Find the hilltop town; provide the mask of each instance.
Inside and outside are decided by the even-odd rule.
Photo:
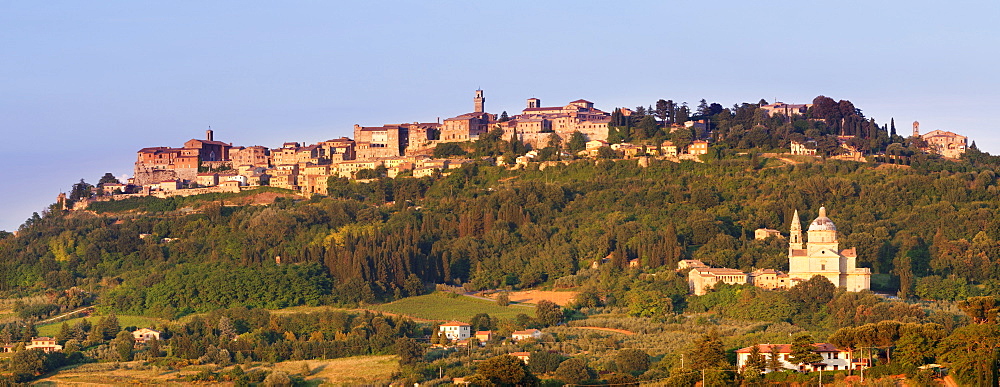
[[[354,136],[316,143],[242,147],[216,140],[212,131],[179,147],[141,149],[135,176],[123,183],[106,173],[94,191],[81,182],[66,199],[78,212],[55,206],[26,222],[16,235],[0,235],[0,250],[6,253],[0,286],[13,294],[39,294],[29,307],[14,307],[21,319],[0,326],[18,380],[33,380],[58,366],[100,361],[56,376],[67,383],[122,367],[151,367],[144,377],[180,383],[263,379],[291,374],[312,382],[334,359],[376,354],[387,375],[376,380],[476,384],[497,360],[529,369],[538,378],[568,383],[599,379],[609,384],[662,381],[667,385],[692,385],[704,375],[716,385],[736,385],[739,380],[810,383],[821,377],[884,379],[907,372],[922,381],[936,377],[917,367],[945,363],[966,381],[982,378],[961,363],[970,352],[953,345],[997,320],[969,305],[996,305],[1000,272],[983,269],[999,259],[996,162],[954,134],[901,137],[891,124],[879,127],[848,105],[821,97],[812,105],[747,104],[728,110],[708,103],[694,111],[648,108],[599,110],[585,100],[549,110],[534,99],[520,115],[470,113],[454,123],[357,127]],[[52,359],[47,367],[26,368],[29,355]],[[917,350],[912,348],[913,331],[930,339]],[[574,122],[556,110],[581,113]],[[79,315],[99,313],[96,325]]]
[[[598,157],[611,158],[656,157],[677,161],[686,160],[699,161],[718,141],[732,141],[733,129],[721,130],[712,117],[723,110],[719,104],[707,105],[704,100],[696,113],[670,101],[657,101],[657,107],[617,108],[611,113],[596,108],[593,102],[581,99],[559,106],[543,106],[539,98],[529,98],[520,114],[512,115],[487,113],[484,91],[477,90],[473,99],[473,111],[437,122],[390,124],[374,127],[354,125],[352,138],[342,137],[311,144],[287,142],[276,148],[261,146],[237,146],[230,142],[216,141],[213,130],[207,130],[204,139],[190,139],[180,147],[158,146],[138,150],[133,176],[125,182],[112,181],[100,184],[98,200],[121,199],[138,196],[184,196],[215,192],[237,192],[248,187],[269,186],[293,190],[306,194],[325,194],[330,177],[354,179],[372,177],[371,171],[382,168],[386,177],[406,176],[421,177],[449,171],[478,160],[461,156],[461,149],[489,134],[523,144],[515,158],[489,157],[486,162],[515,167],[543,160],[538,151],[555,144],[557,149],[548,161]],[[856,110],[847,101],[837,102],[821,96],[816,101],[833,105],[824,107],[808,104],[764,103],[733,106],[733,115],[738,116],[749,109],[757,121],[818,122],[841,128],[836,135],[821,136],[818,132],[793,133],[785,143],[788,155],[837,158],[856,161],[877,160],[889,162],[913,152],[894,143],[884,147],[871,146],[869,138],[877,137],[860,114],[842,115],[837,110]],[[920,135],[918,122],[914,122],[912,135],[907,139],[893,137],[880,139],[883,144],[894,139],[914,149],[952,159],[960,158],[969,146],[967,137],[952,132],[936,130]],[[444,144],[459,149],[459,154],[440,151]],[[751,131],[739,141],[745,144],[754,135]],[[881,137],[887,137],[889,129],[883,124]],[[664,136],[648,135],[649,131],[657,131]],[[892,136],[896,136],[893,122]]]

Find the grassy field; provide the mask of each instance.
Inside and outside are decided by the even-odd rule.
[[[36,327],[40,336],[55,336],[59,331],[63,322],[67,322],[71,327],[81,321],[86,319],[92,324],[96,324],[102,316],[91,316],[87,317],[75,318],[38,326]],[[117,318],[121,327],[125,327],[134,326],[140,328],[151,328],[167,321],[158,319],[140,316],[118,315]]]
[[[273,369],[287,372],[291,374],[298,374],[303,371],[303,362],[311,369],[310,375],[305,377],[308,384],[359,385],[388,385],[393,374],[399,371],[399,361],[398,356],[392,355],[385,356],[362,356],[328,360],[289,361],[275,364]]]
[[[256,369],[279,370],[304,378],[309,386],[328,385],[386,385],[392,381],[392,375],[399,371],[398,357],[393,355],[385,356],[363,356],[326,360],[292,361],[277,363],[273,365],[259,364],[252,366],[243,366],[247,372]],[[180,370],[173,370],[146,365],[139,361],[123,363],[91,363],[69,367],[37,382],[36,386],[79,385],[186,385],[184,378],[206,369],[220,371],[225,371],[208,365],[186,367]],[[303,375],[304,370],[303,363],[310,369],[309,375]]]
[[[371,306],[370,309],[409,316],[423,319],[449,321],[454,320],[468,322],[475,314],[486,313],[492,317],[513,318],[520,313],[524,313],[530,316],[534,316],[534,308],[530,307],[513,305],[506,307],[497,306],[495,302],[462,296],[452,298],[441,292],[406,298],[386,304]]]

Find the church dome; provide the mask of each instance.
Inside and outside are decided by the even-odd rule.
[[[809,226],[808,231],[836,231],[836,228],[834,224],[831,219],[826,216],[826,211],[825,207],[821,207],[819,211],[819,215]]]

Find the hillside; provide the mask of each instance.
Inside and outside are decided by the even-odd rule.
[[[909,298],[961,301],[971,296],[1000,296],[1000,272],[988,269],[1000,261],[997,184],[992,168],[930,159],[892,170],[873,164],[833,160],[796,163],[723,152],[701,163],[652,160],[643,168],[634,160],[582,160],[539,169],[516,170],[473,164],[440,178],[383,178],[365,182],[330,180],[330,196],[305,199],[276,197],[271,204],[193,197],[166,206],[154,199],[119,204],[99,212],[48,212],[0,241],[0,288],[11,297],[49,292],[43,303],[14,308],[26,319],[43,317],[93,302],[100,312],[173,319],[196,313],[209,313],[211,326],[220,325],[218,311],[237,321],[241,308],[272,309],[301,305],[359,306],[426,318],[471,318],[472,312],[451,310],[455,303],[421,304],[432,284],[462,285],[467,289],[566,289],[579,292],[565,314],[575,325],[640,332],[624,341],[667,340],[649,354],[681,351],[710,326],[728,329],[725,346],[752,344],[757,325],[783,327],[765,337],[779,340],[795,332],[811,332],[819,340],[843,330],[887,320],[941,326],[941,335],[962,331],[968,320],[953,306],[885,301],[869,294],[821,292],[818,299],[809,287],[784,293],[724,286],[704,297],[688,296],[687,280],[673,271],[680,259],[699,259],[716,267],[787,269],[787,243],[780,239],[754,240],[757,227],[787,231],[793,211],[810,220],[825,205],[838,228],[842,246],[857,248],[859,264],[888,279],[877,290]],[[233,347],[245,360],[313,358],[306,354],[321,347],[293,314],[286,328],[275,329],[263,316],[250,319],[244,329],[270,353]],[[411,322],[393,322],[392,331],[344,354],[385,354],[396,337],[427,337],[432,327],[414,328]],[[529,308],[524,317],[514,316],[516,305],[495,313],[490,302],[482,301],[483,313],[494,313],[491,323],[505,331],[551,325]],[[322,335],[339,351],[378,329],[373,323]],[[200,317],[179,328],[208,343],[214,335]],[[587,342],[596,331],[545,329]],[[183,358],[211,360],[213,355],[191,349]],[[24,336],[31,331],[9,325],[3,329]],[[663,357],[663,368],[676,366],[675,359]],[[590,265],[607,257],[607,262],[594,270]],[[420,315],[430,307],[435,316]],[[664,335],[681,328],[687,333]],[[308,319],[329,319],[318,313]],[[626,267],[635,258],[638,268]]]
[[[646,169],[631,161],[580,161],[543,170],[512,171],[496,167],[470,166],[441,179],[381,179],[366,183],[332,181],[330,197],[301,200],[277,198],[273,205],[219,205],[216,198],[185,198],[184,211],[153,198],[115,205],[128,213],[101,210],[99,216],[88,213],[51,213],[1,241],[0,290],[23,293],[79,286],[102,295],[102,308],[133,314],[148,313],[170,318],[190,312],[171,304],[182,298],[191,311],[202,311],[197,304],[257,303],[278,307],[302,304],[376,302],[422,293],[426,283],[468,283],[472,289],[535,287],[572,274],[596,260],[616,253],[626,260],[639,258],[644,269],[672,268],[679,259],[696,258],[710,264],[747,270],[755,267],[785,269],[784,247],[777,241],[752,240],[753,229],[764,227],[787,231],[793,209],[809,220],[825,204],[841,231],[843,245],[858,248],[860,265],[894,278],[891,290],[913,295],[923,277],[963,279],[968,284],[992,284],[1000,274],[976,269],[990,262],[1000,233],[996,216],[997,191],[994,171],[955,163],[940,171],[941,163],[889,171],[861,163],[836,161],[768,166],[759,159],[733,157],[706,163],[655,161]],[[181,296],[183,285],[209,281],[216,275],[234,276],[251,267],[271,271],[265,279],[293,283],[300,269],[317,273],[282,300],[249,301],[270,285],[246,271],[247,282],[220,295]]]

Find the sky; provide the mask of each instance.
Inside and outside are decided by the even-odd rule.
[[[210,126],[219,141],[275,147],[288,140],[310,143],[352,134],[353,124],[372,126],[405,122],[429,122],[472,111],[474,90],[484,89],[487,112],[520,112],[527,98],[538,97],[548,107],[583,98],[604,109],[653,105],[660,98],[696,105],[701,98],[727,106],[761,100],[806,104],[819,95],[848,100],[882,124],[894,119],[901,134],[909,133],[912,121],[921,122],[921,133],[940,128],[966,135],[987,153],[1000,154],[1000,136],[994,115],[1000,99],[1000,1],[837,1],[833,2],[665,1],[293,1],[275,2],[247,1],[91,1],[0,1],[0,137],[6,144],[0,154],[0,230],[12,231],[82,178],[93,184],[106,172],[130,177],[137,150],[151,146],[181,146],[186,139],[201,138]]]

